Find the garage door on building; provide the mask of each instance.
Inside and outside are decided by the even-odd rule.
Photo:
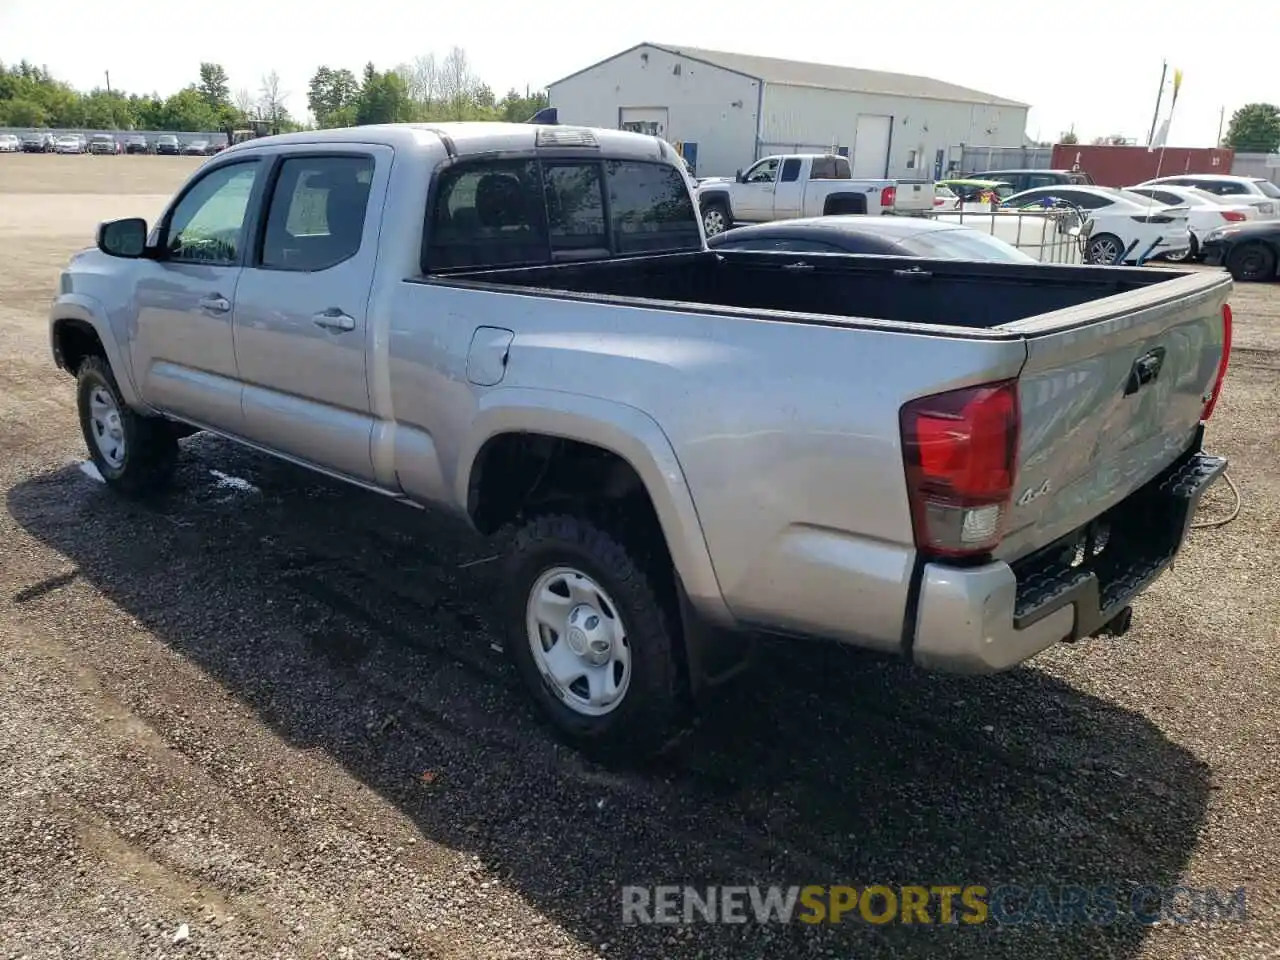
[[[622,107],[620,113],[620,122],[619,126],[621,130],[653,136],[666,138],[667,132],[668,111],[667,107]]]
[[[854,178],[882,178],[887,177],[893,117],[874,115],[858,115],[856,124],[855,139],[853,146],[852,170]]]

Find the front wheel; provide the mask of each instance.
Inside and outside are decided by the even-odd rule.
[[[534,701],[564,739],[597,759],[640,758],[657,753],[680,732],[687,714],[678,664],[678,615],[657,574],[648,571],[639,556],[612,535],[583,517],[549,514],[532,520],[518,532],[505,579],[511,592],[507,610],[508,650]]]
[[[110,367],[102,357],[90,356],[83,361],[78,371],[77,404],[82,429],[92,461],[108,485],[128,495],[138,495],[160,489],[171,479],[176,466],[178,448],[175,434],[167,420],[140,415],[129,408],[123,399]]]
[[[704,207],[702,215],[705,235],[709,237],[725,232],[731,226],[729,210],[722,202],[711,202]]]
[[[1240,282],[1257,282],[1275,279],[1277,265],[1275,253],[1261,244],[1254,243],[1238,247],[1228,257],[1226,266],[1233,279]]]

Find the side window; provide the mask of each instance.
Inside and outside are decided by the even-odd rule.
[[[1223,181],[1215,184],[1215,192],[1221,195],[1245,195],[1250,192],[1244,184],[1227,181]]]
[[[426,248],[427,267],[434,270],[465,267],[474,268],[545,262],[548,254],[548,242],[537,161],[529,159],[488,161],[455,165],[441,175],[437,185]]]
[[[1058,183],[1057,177],[1050,175],[1041,175],[1031,174],[1026,179],[1028,188],[1036,188],[1046,186],[1052,186]]]
[[[835,163],[831,158],[825,157],[814,157],[811,162],[810,180],[827,180],[835,178]]]
[[[374,165],[373,158],[365,156],[288,158],[282,162],[269,206],[261,262],[262,267],[282,270],[315,271],[329,268],[354,256],[361,244]]]
[[[850,162],[846,157],[842,156],[835,159],[835,179],[852,179]]]
[[[781,182],[793,182],[798,180],[801,168],[801,160],[798,158],[788,158],[783,162],[780,179]]]
[[[1057,191],[1057,195],[1063,199],[1083,209],[1089,210],[1100,209],[1114,202],[1104,196],[1067,189]]]
[[[552,253],[608,256],[608,241],[605,222],[600,163],[571,163],[544,164],[544,189],[548,234]]]
[[[744,178],[746,183],[773,183],[777,175],[780,161],[775,157],[761,162],[751,169]]]
[[[165,241],[166,259],[179,262],[194,262],[213,265],[234,265],[238,263],[242,252],[244,229],[249,202],[260,166],[257,160],[222,165],[204,176],[180,199],[168,221]]]
[[[699,220],[686,182],[677,170],[664,164],[633,161],[607,161],[605,165],[609,200],[613,249],[620,254],[686,249],[702,249]]]

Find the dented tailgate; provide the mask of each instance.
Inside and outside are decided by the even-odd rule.
[[[1230,277],[1216,273],[1186,274],[1130,292],[1008,325],[1027,336],[1028,357],[1020,379],[1021,428],[1017,477],[1005,537],[995,554],[1005,560],[1017,559],[1073,531],[1128,496],[1175,461],[1191,443],[1216,377],[1224,342],[1223,307],[1232,288]]]

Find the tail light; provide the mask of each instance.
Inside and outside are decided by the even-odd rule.
[[[1247,216],[1243,212],[1232,210],[1225,210],[1220,212],[1223,219],[1229,222],[1241,222],[1246,220]]]
[[[892,207],[896,200],[896,186],[890,186],[885,188],[881,191],[880,200],[881,207]]]
[[[1131,217],[1134,221],[1142,223],[1151,223],[1164,224],[1174,222],[1174,218],[1169,216],[1158,214],[1152,215],[1135,215]]]
[[[1211,417],[1222,389],[1228,366],[1231,349],[1233,320],[1231,307],[1225,303],[1222,308],[1223,330],[1223,343],[1222,352],[1214,384],[1208,400],[1202,412],[1201,421],[1206,421]]]
[[[934,207],[944,205],[946,201],[945,198],[939,197],[935,197],[933,203]]]
[[[1014,486],[1019,429],[1018,381],[1008,380],[925,397],[905,404],[899,413],[907,483],[916,544],[921,551],[953,557],[970,556],[990,552],[1001,540]]]

